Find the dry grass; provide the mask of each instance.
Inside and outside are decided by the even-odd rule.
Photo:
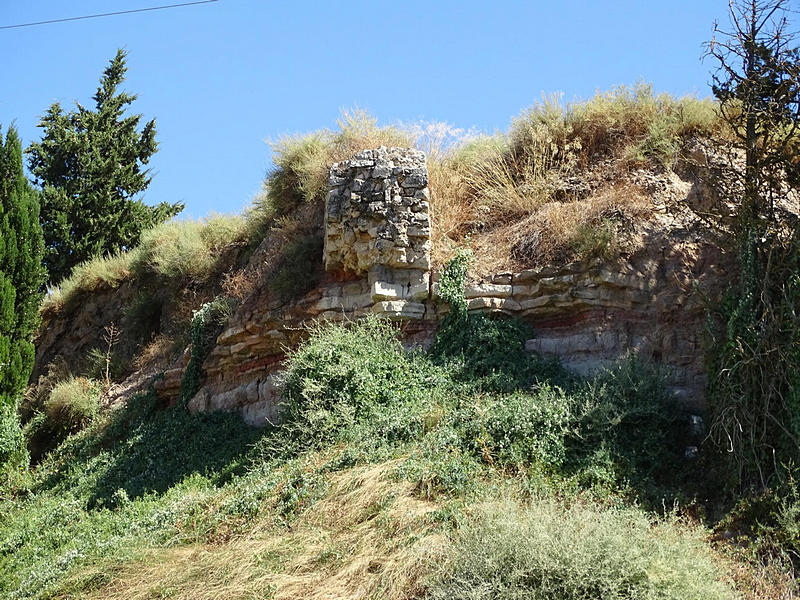
[[[205,219],[196,221],[175,221],[164,223],[144,232],[139,246],[127,252],[105,257],[98,257],[77,266],[71,275],[45,297],[40,308],[42,316],[56,314],[83,294],[103,289],[115,289],[126,280],[147,273],[174,280],[188,279],[194,282],[204,282],[217,273],[221,258],[226,249],[233,245],[246,243],[250,229],[247,220],[243,216],[221,215],[211,215]]]
[[[134,369],[138,371],[147,370],[157,367],[166,368],[170,361],[172,353],[175,347],[175,340],[171,337],[165,334],[161,334],[156,336],[142,348],[133,360]]]
[[[527,265],[526,260],[557,259],[567,240],[589,239],[597,221],[587,220],[576,235],[577,215],[588,207],[593,217],[602,212],[597,201],[564,189],[566,179],[588,179],[602,162],[622,181],[628,168],[650,160],[669,166],[680,153],[682,141],[691,136],[724,135],[713,101],[654,94],[649,86],[640,84],[632,88],[620,87],[582,102],[566,103],[556,96],[547,97],[514,119],[507,135],[476,135],[442,123],[388,126],[377,126],[377,120],[360,109],[343,113],[337,128],[273,141],[275,167],[266,180],[265,190],[245,217],[214,216],[202,222],[169,222],[144,233],[141,246],[128,253],[96,259],[78,267],[71,277],[44,299],[42,313],[57,312],[82,292],[115,287],[143,269],[174,279],[202,281],[219,274],[219,256],[227,245],[255,240],[277,225],[285,229],[282,217],[291,218],[300,205],[323,203],[330,166],[368,148],[383,146],[414,146],[427,151],[432,205],[433,263],[441,266],[456,249],[470,240],[474,249],[485,248],[492,253],[484,261],[507,268],[513,264]],[[525,245],[528,250],[511,252],[524,226],[542,227],[552,239]],[[230,273],[226,286],[235,296],[247,296],[246,281]],[[606,229],[617,228],[613,214]]]
[[[620,87],[584,102],[566,103],[556,96],[547,97],[514,119],[508,135],[479,138],[450,147],[446,154],[432,152],[428,162],[433,206],[434,264],[443,264],[457,245],[470,244],[486,270],[533,266],[542,263],[624,251],[624,245],[618,245],[618,232],[649,213],[639,193],[625,196],[632,186],[625,183],[628,170],[653,161],[669,167],[678,157],[684,140],[694,135],[722,135],[714,101],[687,97],[677,99],[667,95],[655,95],[649,85],[640,84],[632,88]],[[591,196],[591,186],[608,179],[609,174],[619,188]]]
[[[327,188],[329,170],[332,164],[348,159],[360,151],[381,146],[412,146],[412,137],[398,127],[378,127],[377,120],[362,110],[344,111],[338,122],[339,131],[324,130],[305,135],[287,136],[271,142],[274,155],[275,169],[267,176],[266,193],[256,201],[255,212],[266,216],[267,221],[286,215],[302,203],[323,202]]]
[[[729,557],[730,550],[722,551],[726,555],[727,569],[736,588],[745,600],[795,600],[800,597],[798,593],[798,583],[787,568],[775,565],[758,565],[744,557]]]
[[[57,384],[52,388],[49,398],[44,404],[44,409],[48,418],[58,429],[71,432],[80,429],[91,421],[97,414],[99,410],[99,401],[100,391],[97,383],[83,377],[71,377],[66,380]]]
[[[606,187],[586,199],[567,202],[547,202],[523,220],[515,221],[474,236],[470,240],[475,256],[473,268],[481,276],[507,270],[515,270],[553,263],[564,263],[576,260],[589,260],[593,258],[610,258],[635,251],[639,242],[634,233],[635,223],[647,218],[652,210],[652,202],[638,187],[624,183]]]
[[[413,597],[443,551],[443,538],[436,534],[428,516],[437,506],[414,497],[412,484],[392,481],[393,462],[354,470],[333,476],[325,498],[316,503],[289,528],[275,526],[270,519],[260,522],[249,535],[218,545],[203,545],[148,551],[135,561],[112,568],[113,580],[87,597],[94,598],[135,600],[166,597],[191,600],[272,598],[318,600],[336,598],[381,598],[389,600]],[[79,579],[90,580],[98,574],[81,573]],[[98,573],[105,567],[98,565]]]

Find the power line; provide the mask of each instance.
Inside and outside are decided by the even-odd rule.
[[[74,17],[57,19],[35,22],[11,25],[0,26],[0,29],[9,29],[27,27],[40,25],[73,21],[96,18],[127,14],[175,8],[216,2],[219,0],[200,0],[189,2],[136,9]]]

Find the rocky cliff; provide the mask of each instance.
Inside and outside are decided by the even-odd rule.
[[[299,300],[282,306],[261,306],[235,315],[205,362],[206,383],[189,404],[191,410],[241,410],[246,420],[256,425],[278,418],[279,391],[275,381],[285,350],[304,336],[304,326],[315,320],[347,320],[374,313],[397,320],[408,344],[425,346],[432,342],[437,326],[448,307],[437,299],[437,273],[430,270],[430,226],[426,168],[422,152],[381,148],[360,153],[351,160],[333,166],[326,209],[324,261],[328,272],[322,284]],[[498,274],[470,282],[465,289],[469,309],[515,316],[527,320],[537,335],[526,343],[529,351],[560,358],[567,367],[585,373],[605,366],[633,351],[666,367],[676,399],[695,405],[702,403],[705,380],[702,357],[703,298],[696,290],[707,289],[720,261],[719,251],[681,202],[660,208],[644,233],[642,248],[629,257],[611,262],[595,261]],[[173,398],[179,389],[184,363],[171,368],[157,387],[161,394]],[[672,195],[690,194],[691,187],[674,177],[665,184]]]

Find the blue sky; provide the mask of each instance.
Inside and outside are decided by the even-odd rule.
[[[0,31],[0,56],[4,57],[0,86],[0,122],[4,127],[14,120],[26,145],[40,137],[38,118],[54,100],[70,109],[76,100],[89,105],[103,69],[120,46],[129,52],[126,90],[140,95],[132,109],[156,120],[160,149],[151,162],[154,178],[144,201],[185,201],[185,216],[199,217],[212,212],[240,212],[257,192],[272,159],[266,139],[333,126],[341,111],[358,105],[385,123],[416,121],[446,121],[456,127],[490,132],[506,129],[512,117],[547,93],[562,92],[567,100],[589,97],[596,91],[646,80],[658,91],[707,96],[712,62],[701,63],[702,43],[709,39],[714,19],[726,20],[727,0],[530,1],[526,2],[429,1],[273,2],[262,0],[223,0],[205,5]],[[39,0],[35,2],[0,0],[0,26],[168,4],[181,0]]]

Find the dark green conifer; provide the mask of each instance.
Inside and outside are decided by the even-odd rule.
[[[42,262],[44,247],[41,227],[39,221],[39,203],[37,195],[23,174],[21,144],[14,127],[8,129],[4,141],[0,129],[0,465],[20,442],[15,413],[16,403],[27,384],[34,362],[33,334],[38,324],[38,309],[45,277],[45,271]]]
[[[46,249],[45,260],[50,283],[57,283],[69,275],[74,266],[96,256],[134,247],[138,242],[142,231],[177,214],[183,207],[182,203],[148,206],[136,197],[148,187],[151,177],[145,167],[157,149],[155,121],[150,119],[139,131],[140,115],[126,115],[125,111],[137,96],[117,90],[125,78],[125,51],[119,50],[106,69],[94,97],[95,111],[78,104],[73,111],[65,113],[58,103],[53,104],[41,119],[39,125],[44,131],[43,140],[28,147],[29,167],[37,184],[42,187],[41,218]]]

